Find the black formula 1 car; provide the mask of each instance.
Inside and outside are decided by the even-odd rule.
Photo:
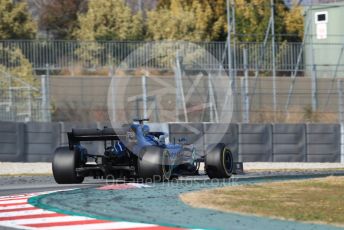
[[[135,119],[132,125],[118,129],[109,128],[99,129],[74,129],[68,133],[69,146],[58,147],[55,152],[52,164],[53,174],[56,182],[61,184],[82,183],[85,177],[127,179],[132,179],[145,181],[149,180],[157,182],[166,181],[182,175],[197,175],[201,161],[205,163],[205,172],[211,178],[230,178],[234,169],[233,157],[230,149],[221,143],[208,146],[204,154],[198,154],[192,144],[187,144],[184,138],[179,139],[179,143],[170,144],[165,142],[167,134],[163,132],[151,132],[149,126],[143,123],[149,119]],[[104,151],[102,154],[94,153],[90,153],[85,146],[80,143],[84,141],[104,141]]]

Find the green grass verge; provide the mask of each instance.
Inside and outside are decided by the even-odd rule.
[[[344,226],[344,176],[340,177],[329,177],[318,179],[303,180],[299,181],[277,182],[230,187],[183,194],[181,198],[184,202],[192,206],[200,208],[207,208],[225,211],[273,217],[277,218],[307,222],[332,224]]]

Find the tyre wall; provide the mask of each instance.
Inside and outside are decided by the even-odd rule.
[[[244,162],[269,162],[273,160],[272,155],[272,124],[239,124],[239,159]]]
[[[278,162],[303,162],[307,161],[307,156],[306,133],[306,124],[275,124],[271,127],[273,128],[272,133],[273,150],[272,155],[273,161]]]
[[[341,154],[341,129],[339,124],[307,124],[307,162],[340,162]]]
[[[60,138],[61,130],[59,123],[39,123],[34,122],[25,124],[24,141],[26,161],[29,162],[52,161],[52,152],[54,152],[55,148],[59,146],[61,142]]]
[[[238,132],[238,128],[239,130],[238,124],[229,124],[209,123],[204,123],[203,125],[204,137],[204,149],[206,149],[208,145],[213,144],[219,143],[223,143],[228,147],[229,147],[233,155],[235,161],[239,161],[239,148],[238,139],[239,137]]]
[[[203,156],[207,145],[221,142],[230,148],[236,161],[251,162],[344,162],[344,151],[340,151],[344,148],[343,136],[340,124],[232,124],[228,125],[224,124],[202,123],[155,123],[151,125],[151,131],[161,131],[169,133],[169,141],[177,143],[179,139],[185,137],[187,144],[194,144],[198,153]],[[51,161],[53,152],[57,146],[68,145],[67,133],[73,128],[102,128],[111,124],[95,123],[86,124],[61,122],[53,123],[40,123],[32,122],[26,123],[4,122],[0,122],[0,161],[5,162],[47,162]],[[86,142],[85,144],[90,152],[102,154],[103,150],[103,142]],[[122,126],[120,123],[117,128]]]
[[[7,122],[0,122],[0,161],[5,162],[5,161],[18,162],[26,161],[25,155],[24,142],[23,144],[24,136],[24,130],[25,126],[23,123]]]

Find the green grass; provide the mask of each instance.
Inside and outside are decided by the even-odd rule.
[[[194,207],[218,209],[216,210],[235,212],[293,220],[307,222],[322,223],[326,223],[344,226],[344,177],[328,177],[326,178],[297,181],[279,182],[229,187],[219,189],[183,194],[180,199]]]

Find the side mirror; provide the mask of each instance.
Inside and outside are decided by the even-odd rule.
[[[162,135],[159,137],[159,143],[162,144],[166,144],[165,137],[166,136]]]

